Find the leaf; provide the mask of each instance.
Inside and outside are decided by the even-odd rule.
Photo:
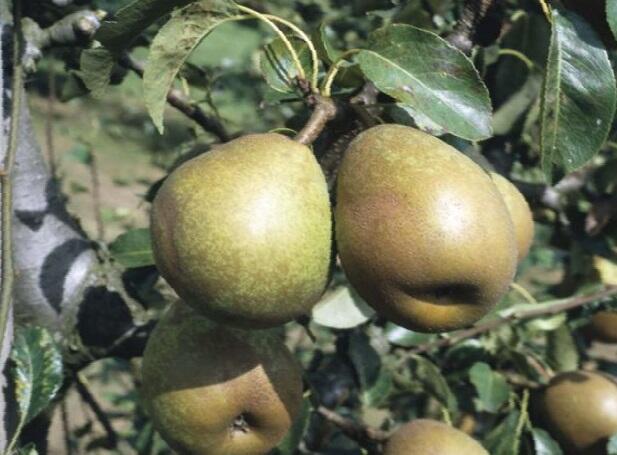
[[[397,325],[393,323],[389,322],[385,325],[384,333],[387,339],[390,343],[398,346],[407,347],[416,346],[434,338],[435,335],[416,332]]]
[[[545,430],[538,428],[532,428],[532,436],[536,455],[563,455],[563,452],[556,441]]]
[[[281,39],[277,38],[265,46],[260,56],[260,67],[263,75],[270,87],[282,93],[294,93],[298,91],[296,79],[299,75],[298,70],[289,51]],[[311,60],[308,47],[304,42],[294,39],[290,41],[296,52],[306,75],[310,75],[311,67]]]
[[[489,365],[483,362],[478,362],[473,365],[469,372],[470,380],[476,389],[479,398],[476,402],[477,411],[484,411],[492,413],[498,412],[502,405],[508,400],[511,390],[505,378],[500,373],[493,371]]]
[[[170,19],[158,32],[151,45],[148,60],[144,70],[143,84],[146,107],[155,125],[161,134],[164,132],[163,119],[166,98],[176,76],[184,62],[199,43],[219,25],[232,19],[231,8],[226,6],[226,2],[222,0],[204,0],[194,3],[173,13]]]
[[[377,383],[382,365],[381,360],[379,355],[371,345],[369,337],[365,333],[359,332],[353,332],[349,338],[349,343],[348,354],[351,361],[357,374],[359,382],[363,390],[371,387]]]
[[[272,450],[269,455],[292,455],[296,453],[296,450],[301,442],[308,427],[311,413],[311,406],[309,398],[304,398],[298,417],[295,419],[293,424],[285,436],[275,449]]]
[[[145,266],[154,264],[154,259],[151,244],[150,230],[147,228],[140,228],[128,231],[120,235],[109,245],[109,249],[114,258],[124,266],[128,268]]]
[[[607,0],[606,7],[606,14],[608,23],[611,30],[614,36],[617,37],[617,0]]]
[[[119,9],[112,15],[104,19],[100,27],[95,35],[95,39],[100,42],[107,48],[116,53],[128,47],[142,32],[159,18],[164,16],[177,7],[184,6],[195,0],[134,0],[127,5]]]
[[[398,123],[416,127],[434,136],[441,136],[447,133],[445,129],[441,127],[420,112],[416,111],[413,107],[402,103],[398,103],[389,110],[389,114],[392,116],[393,120]]]
[[[115,62],[115,58],[109,50],[100,47],[83,50],[80,57],[80,71],[75,73],[81,78],[85,85],[95,98],[103,98],[109,85],[112,72]]]
[[[327,327],[338,329],[347,329],[355,327],[366,322],[374,315],[374,311],[364,302],[350,286],[346,285],[341,285],[332,290],[327,292],[317,305],[312,309],[312,318],[315,323]]]
[[[361,395],[361,399],[364,404],[369,407],[378,407],[387,402],[390,396],[390,393],[393,389],[394,384],[391,373],[382,367],[377,378],[377,379],[373,385],[367,389],[363,390]]]
[[[609,440],[607,444],[607,455],[617,455],[617,434],[614,434],[613,436],[609,438]]]
[[[424,357],[415,354],[411,359],[410,371],[414,379],[422,383],[425,391],[436,399],[453,414],[458,412],[458,403],[447,382],[439,370],[437,366]]]
[[[552,368],[558,372],[573,371],[578,369],[579,361],[579,353],[575,341],[567,324],[563,324],[557,329],[547,333],[547,361]]]
[[[357,55],[357,59],[364,73],[380,90],[407,105],[451,134],[470,140],[479,140],[491,136],[491,105],[487,90],[471,61],[460,51],[435,34],[407,25],[393,25],[376,31],[370,36],[369,49],[360,51]]]
[[[63,371],[62,356],[59,349],[48,330],[40,327],[29,326],[20,328],[16,331],[11,354],[11,359],[14,365],[13,370],[13,377],[15,384],[15,394],[20,416],[20,427],[29,422],[48,406],[51,401],[56,395],[63,381]]]
[[[512,410],[505,419],[488,434],[484,440],[484,445],[491,455],[517,455],[519,454],[514,452],[517,445],[517,427],[520,416],[520,410]]]
[[[17,450],[16,455],[38,455],[38,452],[35,444],[31,442],[31,443],[26,444],[28,445],[22,447]]]
[[[551,180],[553,176],[554,164],[570,172],[580,167],[592,158],[599,150],[607,137],[614,115],[617,96],[615,77],[606,50],[597,35],[587,23],[574,13],[553,8],[553,28],[542,96],[541,139],[542,166],[547,179]]]

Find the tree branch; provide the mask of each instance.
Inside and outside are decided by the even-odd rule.
[[[306,124],[294,139],[298,142],[302,144],[308,145],[313,143],[321,133],[325,127],[327,123],[335,117],[337,112],[337,108],[335,103],[331,98],[318,95],[311,95],[309,98],[309,102],[314,105],[313,113]]]
[[[322,405],[317,408],[317,413],[340,428],[343,433],[349,437],[362,445],[382,443],[388,439],[388,433],[384,431],[362,424],[341,415],[335,412]]]
[[[206,131],[216,136],[222,142],[226,142],[232,138],[218,119],[207,116],[199,106],[187,100],[176,90],[172,89],[167,96],[167,102],[178,110],[201,126]],[[141,78],[143,78],[144,68],[142,64],[134,59],[128,54],[124,54],[119,61],[121,65],[131,70]]]
[[[401,362],[406,361],[408,356],[426,352],[434,349],[446,347],[454,345],[466,339],[475,337],[493,330],[505,324],[509,324],[521,322],[538,317],[554,315],[562,312],[566,312],[593,302],[606,299],[617,295],[617,286],[608,286],[602,290],[593,294],[584,296],[577,296],[552,303],[539,304],[535,307],[513,312],[505,316],[501,316],[483,323],[478,324],[468,329],[458,331],[439,339],[419,345],[412,349],[407,351],[407,355],[402,358]]]
[[[76,388],[81,398],[86,402],[93,412],[99,422],[103,427],[107,435],[107,448],[112,449],[116,447],[118,443],[118,437],[107,415],[90,391],[87,386],[81,378],[79,374],[75,374],[75,382]]]
[[[485,19],[491,9],[495,7],[499,0],[466,0],[464,4],[462,15],[454,31],[447,37],[447,41],[462,51],[466,53],[470,52],[477,38],[478,32],[478,28]]]

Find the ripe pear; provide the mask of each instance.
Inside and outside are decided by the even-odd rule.
[[[398,324],[410,329],[423,332],[444,332],[470,325],[488,313],[506,292],[515,272],[517,256],[514,228],[504,201],[489,175],[471,160],[441,140],[413,128],[397,125],[381,125],[365,131],[352,141],[343,158],[338,176],[335,215],[336,236],[340,260],[349,280],[361,296],[379,313]]]
[[[617,384],[612,377],[594,372],[577,371],[562,373],[554,377],[543,391],[533,399],[532,405],[541,425],[556,439],[568,454],[583,454],[588,455],[599,454],[606,454],[606,447],[607,439],[617,432]]]
[[[258,455],[266,453],[278,444],[290,428],[300,409],[302,400],[302,378],[300,368],[277,334],[270,330],[250,331],[232,328],[212,322],[182,303],[177,303],[167,312],[152,333],[144,353],[142,371],[143,378],[142,397],[154,426],[173,449],[185,455]]]
[[[457,429],[438,421],[427,419],[418,419],[404,425],[394,432],[387,442],[384,451],[384,455],[488,455],[487,451],[475,440],[463,432]]]
[[[282,324],[309,312],[323,292],[328,281],[332,254],[332,217],[326,181],[317,161],[307,147],[279,134],[257,134],[241,137],[188,161],[172,172],[159,190],[153,204],[151,221],[155,261],[163,277],[188,304],[212,319],[245,328],[264,328]]]
[[[505,202],[514,225],[514,229],[517,242],[518,258],[519,264],[527,255],[534,237],[534,224],[532,214],[529,206],[525,198],[516,187],[508,180],[499,174],[491,172],[491,176]]]
[[[592,316],[590,325],[588,326],[587,333],[593,338],[608,343],[617,343],[617,312],[607,311],[600,311]]]

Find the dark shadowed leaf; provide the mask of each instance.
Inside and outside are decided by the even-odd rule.
[[[299,75],[298,70],[289,51],[281,39],[277,38],[265,46],[260,56],[260,67],[263,75],[270,87],[282,93],[293,93],[298,91],[296,80]],[[296,51],[306,77],[310,77],[311,67],[311,60],[309,50],[306,44],[299,40],[290,40],[293,46]]]
[[[547,179],[552,179],[555,165],[569,173],[589,161],[597,153],[607,137],[614,115],[617,96],[614,73],[606,51],[600,39],[589,25],[577,15],[565,10],[553,9],[553,28],[542,96],[541,137],[542,165]]]
[[[520,411],[514,410],[507,415],[507,417],[486,436],[483,443],[491,455],[518,455],[515,448],[517,445],[517,427],[520,415]]]
[[[437,366],[427,359],[419,355],[415,355],[411,358],[410,365],[410,370],[412,378],[422,383],[425,391],[436,399],[453,414],[458,413],[458,405],[456,397],[452,392],[446,380]]]
[[[609,24],[611,30],[614,36],[617,37],[617,1],[613,0],[606,0],[606,10],[607,20]]]
[[[27,423],[45,409],[56,395],[63,381],[63,372],[62,355],[50,332],[42,327],[29,326],[16,329],[15,336],[10,359],[14,362],[13,377],[15,385],[15,394],[19,410],[19,418],[22,423]]]
[[[563,452],[556,441],[545,430],[538,428],[532,428],[532,436],[535,450],[537,455],[563,455]]]
[[[134,39],[159,18],[171,12],[174,8],[186,5],[195,0],[134,0],[127,5],[121,8],[113,15],[104,20],[94,38],[99,41],[106,47],[114,52],[118,52],[130,45]]]
[[[370,38],[368,49],[358,53],[357,59],[364,73],[380,90],[412,108],[419,114],[453,135],[472,140],[484,139],[491,135],[491,105],[487,90],[471,61],[461,52],[433,33],[405,25],[393,25],[374,32]]]
[[[163,117],[166,98],[175,78],[184,62],[199,43],[219,25],[232,19],[233,9],[223,0],[203,0],[176,11],[172,15],[169,21],[159,30],[150,47],[150,53],[145,67],[143,80],[145,103],[151,117],[159,132],[163,132]]]
[[[131,230],[120,235],[109,245],[109,249],[115,259],[127,268],[145,266],[154,264],[154,259],[151,244],[150,230],[147,228],[140,228]]]
[[[496,413],[508,399],[511,391],[506,379],[500,373],[493,371],[489,365],[483,362],[478,362],[473,365],[469,372],[470,380],[476,389],[478,396],[476,403],[477,410]]]
[[[381,360],[379,355],[370,343],[370,339],[365,333],[359,332],[353,332],[349,338],[349,349],[348,354],[357,374],[362,389],[367,389],[375,385],[378,379],[382,365]]]

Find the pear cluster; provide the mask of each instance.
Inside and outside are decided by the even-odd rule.
[[[533,237],[533,223],[527,202],[512,184],[499,175],[487,173],[467,157],[440,140],[418,130],[400,125],[382,125],[363,132],[350,144],[341,162],[333,211],[325,178],[310,148],[279,134],[246,135],[183,164],[169,175],[153,202],[151,225],[155,260],[161,274],[184,301],[171,307],[150,338],[143,360],[143,395],[155,426],[177,452],[196,455],[265,453],[278,444],[296,418],[302,399],[301,370],[272,328],[309,314],[327,287],[337,254],[351,285],[382,316],[408,328],[424,332],[444,332],[468,326],[487,314],[506,292],[520,260],[526,255]]]

